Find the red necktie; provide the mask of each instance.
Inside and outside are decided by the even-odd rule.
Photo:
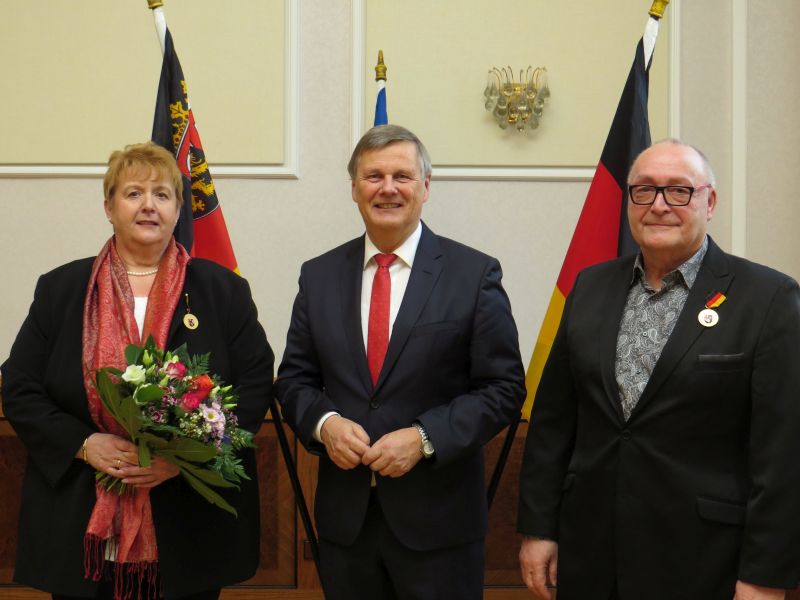
[[[373,385],[377,382],[384,360],[387,351],[389,339],[389,325],[391,282],[389,271],[389,267],[397,257],[393,254],[376,254],[374,258],[378,266],[373,282],[370,305],[368,329],[367,354],[368,365]]]

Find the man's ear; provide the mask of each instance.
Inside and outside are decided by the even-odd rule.
[[[714,214],[717,202],[717,196],[715,188],[711,187],[708,196],[707,219],[709,222]]]

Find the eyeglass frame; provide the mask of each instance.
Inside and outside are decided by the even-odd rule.
[[[713,188],[713,184],[708,183],[698,187],[682,185],[674,185],[658,186],[650,184],[636,184],[628,186],[628,195],[630,200],[634,205],[641,206],[648,206],[654,204],[660,192],[665,202],[668,206],[687,206],[690,202],[696,192],[709,188]],[[685,203],[674,203],[669,200],[666,191],[669,188],[682,188],[690,190],[689,197]],[[633,190],[640,187],[648,187],[655,188],[655,192],[651,201],[644,203],[634,201],[633,196]]]

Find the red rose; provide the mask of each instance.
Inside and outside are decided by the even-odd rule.
[[[187,370],[186,366],[181,363],[176,361],[169,363],[166,367],[166,372],[169,377],[173,379],[180,379],[184,377]]]
[[[206,373],[193,379],[188,391],[184,394],[180,401],[181,408],[186,412],[190,412],[196,409],[199,404],[207,397],[214,386],[213,380]]]

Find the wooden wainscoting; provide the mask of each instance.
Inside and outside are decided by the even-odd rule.
[[[256,437],[261,499],[261,557],[257,573],[251,580],[223,590],[222,600],[323,600],[314,565],[306,549],[305,534],[296,508],[288,474],[278,443],[274,423],[267,419]],[[522,423],[517,432],[490,515],[487,542],[484,600],[529,600],[533,597],[522,585],[518,570],[517,555],[520,539],[515,530],[517,508],[518,476],[527,423]],[[2,399],[0,395],[0,600],[48,600],[50,595],[12,583],[20,496],[20,486],[25,460],[25,450],[2,413]],[[295,456],[299,475],[309,506],[313,505],[317,458],[304,451],[287,427],[287,435]],[[486,446],[486,473],[487,483],[506,435],[504,431]],[[790,591],[786,600],[800,600],[800,591]]]
[[[274,425],[270,418],[263,424],[256,439],[261,500],[261,557],[257,573],[251,580],[223,590],[224,600],[323,600],[314,565],[307,550],[306,537],[297,511],[287,470],[281,454]],[[532,597],[522,586],[518,571],[517,557],[519,538],[515,531],[518,486],[517,481],[527,423],[522,423],[519,429],[490,515],[487,543],[485,599],[490,600],[514,600]],[[20,487],[26,456],[25,450],[2,413],[2,400],[0,396],[0,598],[11,600],[43,600],[49,598],[47,594],[13,584],[12,580],[17,536],[17,522],[20,500]],[[309,506],[313,506],[313,497],[316,481],[317,458],[307,453],[296,441],[292,433],[286,428],[287,436],[294,453],[299,475]],[[506,435],[504,431],[487,446],[486,469],[487,483]]]

